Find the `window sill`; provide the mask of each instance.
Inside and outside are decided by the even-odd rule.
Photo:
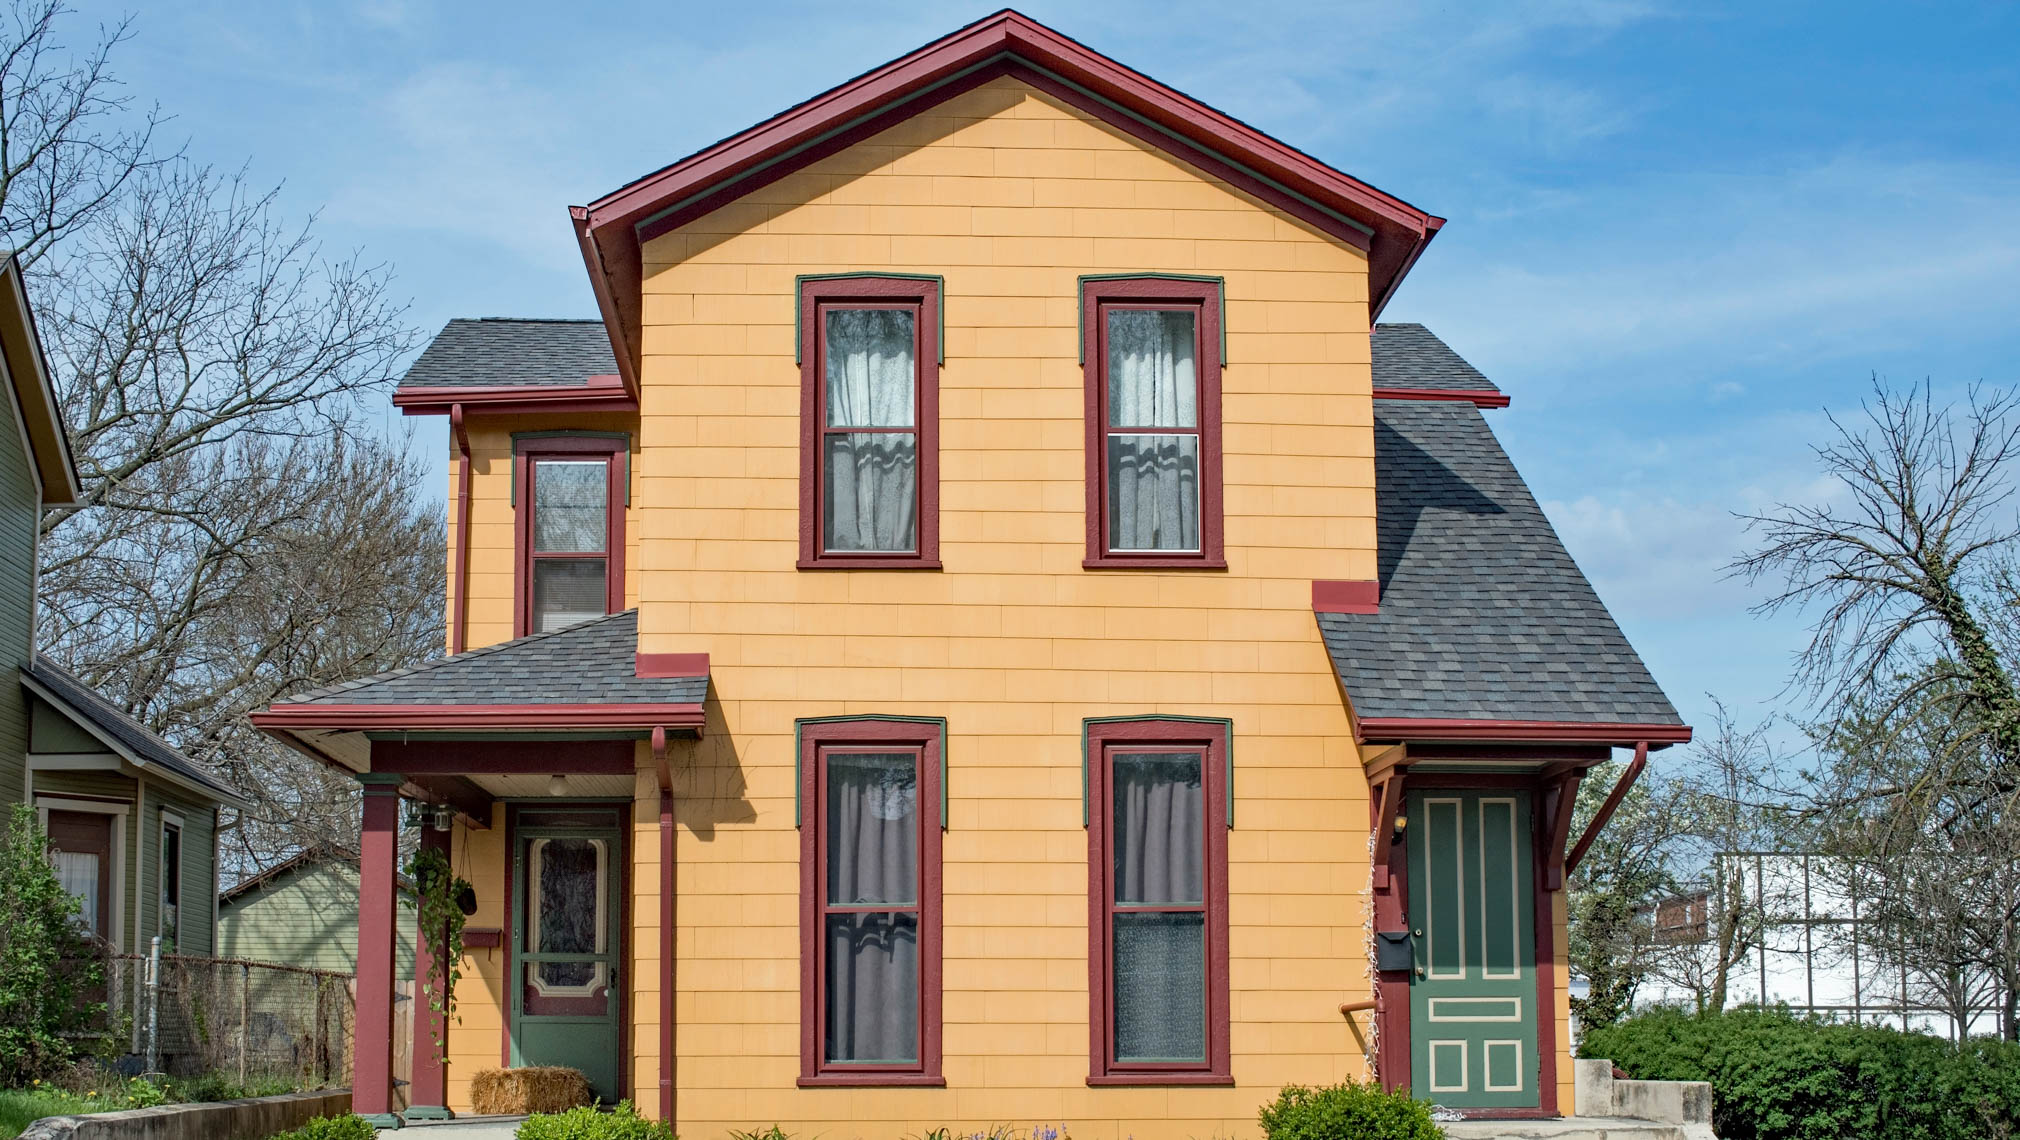
[[[1219,1086],[1232,1086],[1236,1083],[1230,1074],[1199,1072],[1123,1072],[1091,1075],[1085,1080],[1088,1087]]]
[[[1186,569],[1216,571],[1224,571],[1228,568],[1225,559],[1220,557],[1181,556],[1107,556],[1083,559],[1083,569],[1093,570],[1112,569]]]
[[[798,570],[854,570],[863,569],[937,571],[944,567],[938,559],[883,557],[866,557],[858,558],[831,557],[815,559],[800,559],[795,563]]]
[[[797,1079],[797,1087],[946,1087],[946,1081],[942,1075],[918,1073],[849,1073],[829,1072],[810,1076],[802,1076]]]

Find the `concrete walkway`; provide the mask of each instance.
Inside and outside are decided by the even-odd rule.
[[[398,1130],[381,1129],[378,1134],[382,1137],[401,1138],[405,1140],[513,1140],[524,1116],[472,1116],[449,1121],[415,1121]]]

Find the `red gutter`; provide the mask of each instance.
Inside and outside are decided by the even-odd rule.
[[[1565,859],[1564,872],[1567,877],[1572,873],[1646,766],[1649,747],[1648,742],[1641,742],[1636,745],[1633,759],[1576,844]]]
[[[1361,718],[1357,726],[1360,740],[1436,741],[1480,741],[1612,744],[1622,746],[1633,744],[1661,747],[1690,742],[1693,730],[1687,725],[1645,725],[1581,722],[1417,718]]]
[[[660,839],[660,959],[661,973],[659,989],[660,1119],[671,1127],[675,1118],[675,946],[676,942],[675,909],[675,863],[676,837],[670,767],[666,756],[667,736],[664,726],[654,726],[651,739],[651,749],[660,790],[659,817]]]
[[[450,654],[461,654],[466,649],[466,603],[469,561],[469,543],[472,493],[472,454],[464,419],[464,404],[456,403],[451,406],[450,425],[460,456],[460,465],[456,528],[456,561],[452,571],[452,618]]]
[[[1492,390],[1468,390],[1376,387],[1373,391],[1373,398],[1430,401],[1467,402],[1483,408],[1502,408],[1510,405],[1510,397],[1505,393]]]
[[[383,730],[510,729],[627,729],[644,731],[661,726],[699,731],[703,723],[703,706],[698,703],[663,703],[651,704],[340,705],[330,704],[278,705],[250,715],[255,726],[267,730],[317,728],[347,731]]]
[[[413,386],[397,389],[391,400],[408,415],[453,414],[455,408],[462,405],[471,413],[532,413],[590,411],[637,412],[637,400],[620,375],[596,375],[579,384]]]

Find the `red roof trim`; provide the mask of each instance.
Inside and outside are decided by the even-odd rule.
[[[639,320],[640,228],[677,212],[720,203],[821,156],[824,144],[878,120],[896,121],[933,104],[992,64],[1020,62],[1155,131],[1178,156],[1192,162],[1200,151],[1227,161],[1283,192],[1370,231],[1371,311],[1377,314],[1444,220],[1364,183],[1012,10],[993,14],[570,212],[628,386],[636,390],[633,332]]]
[[[1493,390],[1475,390],[1377,387],[1373,391],[1373,398],[1380,399],[1462,402],[1468,402],[1483,408],[1500,408],[1509,406],[1511,399],[1506,393]]]
[[[635,654],[635,677],[646,678],[705,677],[710,674],[710,659],[708,653],[648,653],[640,652]]]
[[[1360,718],[1357,735],[1362,739],[1413,741],[1523,741],[1527,742],[1631,744],[1646,742],[1655,746],[1686,743],[1692,739],[1692,729],[1686,725],[1653,724],[1645,725],[1581,722],[1423,718]]]
[[[581,705],[545,704],[506,705],[345,705],[325,704],[275,705],[250,717],[258,728],[270,730],[317,728],[356,731],[383,729],[602,729],[699,728],[703,723],[703,706],[697,703]]]
[[[1313,580],[1312,585],[1312,608],[1317,613],[1375,614],[1379,612],[1379,582],[1371,580]]]
[[[397,389],[391,401],[408,415],[449,414],[454,406],[461,403],[466,414],[518,413],[523,414],[580,411],[637,411],[637,400],[618,375],[590,376],[585,384],[411,386]]]

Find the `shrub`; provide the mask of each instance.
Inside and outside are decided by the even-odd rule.
[[[516,1135],[519,1140],[675,1140],[667,1123],[640,1118],[628,1100],[609,1112],[602,1112],[592,1107],[578,1107],[562,1113],[531,1115],[521,1124]]]
[[[1287,1085],[1275,1101],[1261,1108],[1259,1118],[1266,1140],[1441,1140],[1446,1133],[1432,1120],[1430,1103],[1411,1098],[1406,1092],[1387,1092],[1377,1086],[1349,1083],[1322,1088]]]
[[[65,1035],[88,1029],[103,1006],[82,1001],[79,994],[99,981],[99,968],[93,947],[76,920],[79,904],[58,882],[33,810],[18,803],[0,821],[0,897],[8,901],[0,916],[0,1085],[21,1085],[67,1066],[74,1056],[73,1041]]]
[[[1820,1140],[1851,1136],[1881,1140],[1976,1140],[2020,1135],[2020,1046],[1978,1038],[1959,1046],[1933,1036],[1797,1016],[1785,1010],[1746,1008],[1708,1016],[1662,1009],[1586,1033],[1580,1055],[1607,1058],[1636,1079],[1706,1081],[1712,1084],[1715,1132],[1729,1140]]]
[[[347,1115],[339,1117],[320,1117],[311,1119],[296,1129],[275,1135],[269,1140],[375,1140],[378,1131],[363,1118],[356,1115]]]

